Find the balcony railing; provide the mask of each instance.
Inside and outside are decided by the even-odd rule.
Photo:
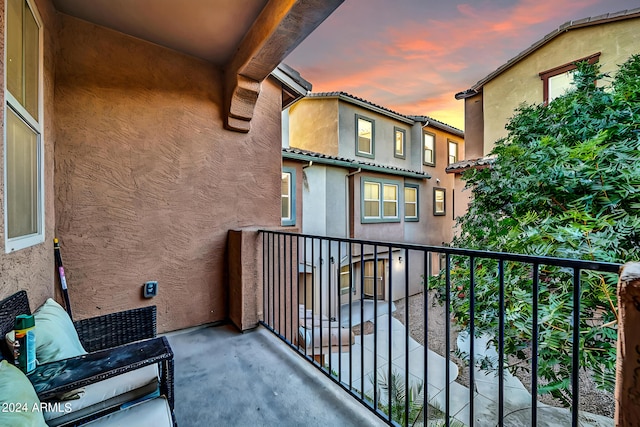
[[[539,418],[546,415],[539,401],[543,384],[538,377],[541,323],[540,312],[549,301],[539,301],[542,287],[546,287],[552,270],[570,279],[572,313],[567,323],[571,365],[566,391],[570,397],[568,407],[555,414],[576,427],[580,420],[580,337],[581,311],[581,294],[585,275],[599,274],[614,281],[621,265],[616,264],[398,243],[328,237],[262,230],[262,324],[346,391],[390,425],[505,425],[505,416],[516,411],[510,401],[514,378],[506,368],[510,360],[505,351],[505,328],[521,328],[520,332],[530,337],[528,341],[530,380],[526,381],[530,395],[526,408],[526,423],[536,427]],[[516,264],[526,271],[527,294],[533,317],[527,326],[506,324],[505,302],[513,296],[505,292],[505,275]],[[496,307],[495,313],[478,313],[476,302],[488,296],[477,294],[478,270],[492,264],[499,295],[493,296]],[[476,330],[479,316],[497,316],[495,336],[485,337],[485,345],[480,345],[480,331]],[[452,322],[452,304],[468,303],[468,320]],[[494,381],[495,395],[489,399],[478,397],[479,384]],[[423,299],[420,316],[410,315],[409,297]],[[440,356],[428,348],[437,334],[444,343]],[[434,316],[440,316],[444,322],[443,331],[428,327]],[[481,363],[479,354],[488,351],[497,354],[492,366],[487,366],[488,357]],[[454,334],[469,347],[454,354]],[[460,369],[468,370],[468,380],[454,382]],[[404,314],[396,314],[394,302],[404,302]],[[439,293],[442,309],[431,303],[434,293]],[[377,292],[372,292],[371,277],[377,277]],[[410,333],[414,330],[421,330],[420,337]]]

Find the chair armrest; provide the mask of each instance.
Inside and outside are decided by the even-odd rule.
[[[166,396],[173,411],[173,352],[165,336],[153,339],[136,342],[71,358],[39,365],[28,377],[41,401],[50,400],[61,394],[150,365],[158,363],[160,370],[160,392]]]
[[[118,312],[87,319],[76,321],[74,325],[78,333],[81,342],[86,351],[90,353],[142,340],[156,337],[156,306],[151,306]]]

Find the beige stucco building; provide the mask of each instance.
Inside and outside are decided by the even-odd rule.
[[[454,188],[454,176],[445,172],[445,167],[465,157],[464,132],[426,116],[408,116],[344,92],[312,93],[285,110],[283,122],[289,123],[283,133],[283,227],[300,228],[304,234],[378,241],[426,244],[439,246],[450,241],[454,233],[455,218],[467,204],[464,196]],[[308,274],[301,280],[309,289],[300,288],[297,293],[308,297],[301,304],[325,309],[327,315],[349,301],[349,292],[343,291],[340,301],[320,296],[317,290],[329,287],[320,280],[344,283],[344,276],[352,263],[354,275],[351,298],[373,298],[373,279],[374,263],[378,274],[376,299],[391,301],[422,291],[422,264],[411,264],[408,283],[401,266],[407,255],[398,248],[391,252],[383,248],[366,247],[349,259],[344,257],[328,266],[329,272],[322,278]],[[322,265],[322,259],[331,259],[330,254],[317,250],[311,265]],[[439,270],[439,258],[433,255],[429,268],[434,274]],[[346,255],[348,244],[335,244],[334,255],[338,254],[338,245]],[[364,269],[364,287],[358,278]]]
[[[468,159],[481,157],[489,153],[498,139],[506,136],[505,125],[516,109],[522,103],[537,104],[547,102],[554,94],[554,84],[558,86],[556,91],[560,92],[568,86],[566,73],[575,67],[575,61],[585,60],[599,63],[602,73],[614,73],[617,67],[633,54],[640,53],[640,9],[635,9],[567,22],[531,46],[465,91],[456,94],[456,99],[465,99],[465,135]]]

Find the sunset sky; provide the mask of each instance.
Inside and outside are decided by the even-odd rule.
[[[302,77],[312,83],[314,92],[343,91],[407,115],[426,115],[464,130],[463,101],[454,100],[455,93],[465,90],[535,42],[567,21],[640,7],[640,0],[470,0],[466,2],[431,0],[346,0],[341,6],[286,58],[285,62],[301,73]]]

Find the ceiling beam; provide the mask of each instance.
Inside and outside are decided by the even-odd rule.
[[[260,14],[243,39],[236,53],[225,68],[225,125],[227,129],[240,132],[248,132],[261,88],[261,84],[286,56],[339,6],[345,0],[270,0]]]

